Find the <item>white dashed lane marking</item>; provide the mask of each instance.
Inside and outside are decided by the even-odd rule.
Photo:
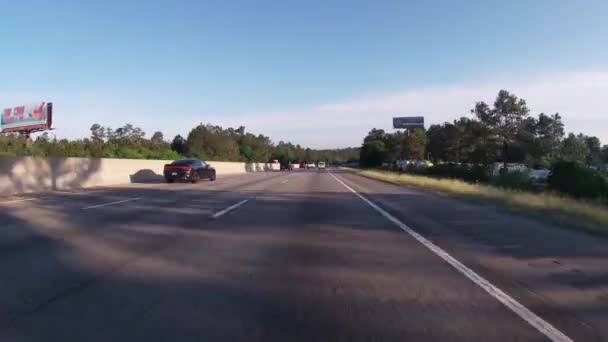
[[[233,205],[229,206],[229,207],[218,212],[212,215],[211,218],[217,219],[218,218],[236,209],[249,201],[249,199],[245,199]]]
[[[134,198],[131,198],[123,200],[107,203],[95,205],[90,206],[82,208],[82,210],[86,210],[91,209],[103,207],[112,205],[119,204],[127,202],[140,200],[143,197],[138,197]]]

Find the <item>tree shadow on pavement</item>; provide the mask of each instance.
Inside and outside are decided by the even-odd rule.
[[[0,282],[0,339],[11,334],[23,341],[52,340],[183,340],[336,341],[369,340],[508,340],[511,321],[495,306],[484,306],[474,309],[460,298],[442,297],[441,288],[407,287],[407,283],[455,285],[453,278],[422,249],[414,254],[409,237],[348,192],[285,192],[229,191],[175,186],[170,188],[107,188],[84,195],[56,193],[23,206],[0,207],[0,217],[4,228],[0,230]],[[463,236],[468,239],[467,228],[500,219],[500,213],[478,213],[482,208],[455,205],[450,200],[438,203],[444,212],[439,215],[420,194],[383,193],[370,196],[373,201],[396,204],[388,209],[405,222],[440,242]],[[534,239],[541,247],[532,254],[508,254],[521,258],[562,255],[606,259],[599,249],[556,250],[541,248],[547,242]],[[249,203],[218,221],[209,216],[243,199],[251,199]],[[598,302],[581,308],[605,318],[605,304]],[[88,206],[130,199],[142,198],[123,205],[113,205],[91,210],[82,210]],[[509,229],[508,221],[487,229]],[[601,278],[593,286],[608,286],[608,279]],[[473,215],[481,216],[478,221],[469,219]],[[505,323],[498,328],[492,322]],[[478,335],[465,335],[474,330]]]
[[[7,310],[5,329],[0,331],[0,337],[24,341],[53,340],[70,341],[93,340],[120,340],[141,341],[158,340],[337,341],[368,340],[396,341],[407,340],[485,340],[500,333],[476,329],[470,315],[503,321],[505,313],[488,306],[475,313],[467,312],[469,304],[457,299],[444,298],[442,304],[452,309],[432,311],[433,291],[424,294],[402,290],[405,282],[413,282],[416,275],[437,284],[446,283],[445,272],[414,258],[405,258],[399,232],[370,227],[368,233],[362,225],[353,230],[349,221],[336,220],[333,230],[313,229],[319,219],[321,226],[329,224],[330,217],[309,216],[301,227],[285,227],[285,215],[277,222],[263,212],[256,219],[235,221],[239,216],[226,217],[233,222],[205,221],[200,211],[231,203],[235,194],[203,192],[204,195],[222,197],[221,202],[195,202],[198,191],[184,190],[176,203],[142,202],[133,207],[106,207],[96,216],[74,212],[74,197],[59,193],[56,199],[39,205],[34,219],[24,208],[6,213],[11,225],[42,238],[39,242],[11,250],[0,256],[1,273],[10,278],[10,283],[1,282],[0,307]],[[288,210],[309,211],[310,200],[297,195],[301,202]],[[456,311],[466,327],[456,324],[440,325]],[[95,193],[96,202],[115,200],[115,194]],[[267,201],[258,193],[259,206],[275,206],[274,201]],[[340,200],[344,195],[320,194],[320,198]],[[473,327],[479,336],[465,336]],[[185,208],[180,214],[175,214],[176,207]],[[239,197],[248,197],[253,193],[239,193]],[[144,197],[150,191],[138,189]],[[369,243],[362,243],[363,233]],[[135,210],[139,219],[133,220]]]
[[[150,169],[142,169],[133,174],[129,176],[131,183],[146,183],[151,184],[164,183],[165,181],[164,176],[156,173]]]

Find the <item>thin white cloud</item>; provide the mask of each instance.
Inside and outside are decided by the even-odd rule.
[[[473,85],[469,84],[405,90],[401,92],[383,95],[363,96],[344,101],[324,104],[312,109],[258,114],[226,120],[217,118],[227,123],[241,123],[249,128],[269,134],[277,140],[293,140],[307,146],[321,147],[348,146],[358,146],[366,133],[373,127],[391,130],[392,116],[425,116],[427,125],[451,121],[469,113],[477,100],[492,103],[500,89],[506,89],[527,101],[533,115],[558,112],[562,115],[567,131],[583,133],[598,136],[604,143],[608,143],[608,109],[605,102],[608,97],[608,71],[576,72],[544,74],[524,80],[505,82],[488,82]]]
[[[444,86],[406,89],[400,92],[357,96],[347,100],[321,104],[316,107],[225,116],[198,112],[196,101],[132,97],[125,93],[118,94],[107,91],[58,93],[38,94],[0,94],[0,102],[14,104],[42,100],[51,100],[55,101],[57,136],[73,138],[87,136],[90,125],[95,122],[114,127],[130,122],[143,128],[150,135],[157,130],[163,131],[168,139],[177,134],[186,135],[192,127],[201,122],[236,127],[243,125],[251,132],[268,135],[275,141],[284,140],[316,148],[328,148],[360,145],[362,139],[372,127],[392,130],[392,116],[425,115],[427,125],[453,120],[463,115],[468,115],[475,102],[481,100],[491,103],[500,89],[506,89],[527,100],[533,114],[559,112],[563,117],[567,131],[599,136],[603,143],[608,143],[608,109],[605,102],[608,97],[608,71],[585,71],[545,73],[519,80],[508,79],[474,84],[456,84]]]

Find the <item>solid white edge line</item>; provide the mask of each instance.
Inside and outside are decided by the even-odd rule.
[[[123,203],[131,201],[135,201],[140,199],[143,197],[138,197],[136,198],[131,198],[123,200],[107,203],[95,205],[90,206],[82,208],[82,210],[86,210],[96,208],[112,205],[117,204]]]
[[[217,219],[218,218],[239,207],[249,201],[249,199],[245,199],[218,212],[212,215],[211,218]]]
[[[331,172],[328,173],[347,189],[357,196],[383,216],[396,225],[426,247],[431,251],[464,275],[528,323],[554,342],[574,342],[570,338],[546,321],[518,302],[500,289],[453,257],[445,251],[425,238],[395,217],[362,195],[346,184]]]

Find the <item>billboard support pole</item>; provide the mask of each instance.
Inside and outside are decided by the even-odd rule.
[[[411,130],[417,128],[424,128],[424,121],[425,121],[423,116],[414,116],[410,117],[393,117],[393,129],[404,129],[404,132],[406,139],[410,137]],[[405,159],[405,151],[402,147],[401,156],[403,162]]]

